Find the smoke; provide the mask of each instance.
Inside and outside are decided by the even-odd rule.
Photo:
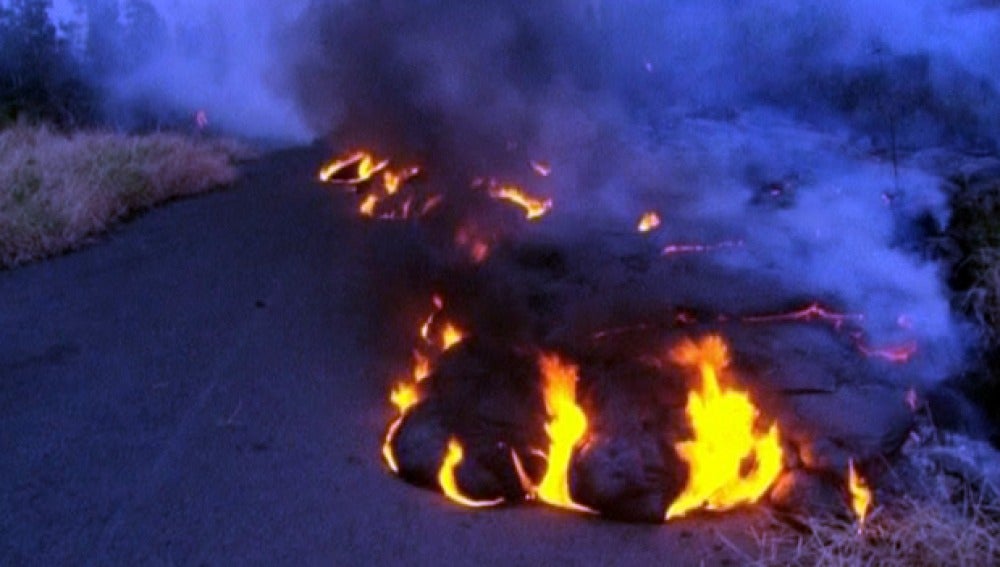
[[[659,210],[665,227],[650,239],[659,247],[674,242],[737,242],[741,245],[703,257],[728,276],[708,286],[659,281],[652,292],[677,303],[711,304],[730,313],[748,304],[788,303],[811,296],[865,316],[865,329],[874,344],[893,344],[916,336],[923,353],[913,372],[926,381],[944,378],[962,362],[964,343],[936,265],[919,252],[919,226],[940,227],[947,221],[946,197],[929,150],[995,151],[1000,124],[1000,14],[995,7],[933,0],[807,4],[777,0],[740,4],[642,0],[604,1],[318,0],[249,6],[233,2],[157,1],[175,40],[145,66],[112,82],[113,101],[164,105],[191,113],[202,108],[222,130],[294,141],[326,135],[339,150],[362,146],[421,164],[450,202],[469,202],[457,217],[473,215],[469,180],[482,175],[517,182],[556,199],[551,231],[628,230],[644,210]],[[554,175],[541,181],[525,166],[531,158],[550,161]],[[774,282],[774,286],[746,286],[748,279]]]

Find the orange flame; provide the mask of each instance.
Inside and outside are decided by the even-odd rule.
[[[866,483],[857,472],[853,460],[849,460],[849,490],[851,497],[851,502],[852,508],[858,520],[859,532],[863,527],[869,511],[872,500],[872,494]]]
[[[638,231],[642,233],[647,233],[656,229],[661,225],[661,217],[654,211],[648,211],[642,215],[638,223]]]
[[[464,458],[462,446],[453,436],[448,442],[447,452],[438,474],[439,485],[444,495],[449,499],[463,506],[476,508],[491,507],[501,504],[505,499],[501,498],[491,500],[474,500],[464,495],[458,487],[455,475],[455,471]]]
[[[694,434],[693,439],[675,444],[676,453],[690,465],[687,485],[667,510],[666,519],[682,516],[693,509],[726,510],[742,504],[755,502],[766,493],[782,470],[782,454],[777,425],[773,424],[765,434],[756,433],[754,425],[758,412],[746,393],[720,386],[719,378],[729,365],[727,346],[721,337],[712,335],[696,343],[686,339],[671,352],[672,359],[682,366],[698,368],[701,379],[700,389],[690,391],[686,411]]]
[[[413,380],[418,383],[421,382],[429,376],[431,371],[431,364],[430,359],[418,350],[413,350],[413,357],[414,360],[412,374]]]
[[[501,186],[490,189],[490,196],[495,199],[509,202],[523,209],[525,213],[525,218],[529,220],[535,220],[542,217],[550,211],[554,202],[550,199],[540,199],[530,196],[518,187],[511,185],[501,185]]]
[[[576,366],[564,362],[556,355],[541,355],[539,365],[544,379],[543,392],[546,409],[550,419],[546,425],[546,429],[550,442],[547,454],[547,467],[541,483],[537,486],[537,497],[545,503],[558,507],[587,512],[593,511],[574,502],[571,497],[569,483],[569,470],[574,449],[579,445],[587,430],[587,419],[585,413],[576,402],[576,387],[578,370]]]
[[[441,334],[441,338],[442,350],[448,350],[463,340],[465,336],[463,331],[450,322],[446,322]]]
[[[379,201],[378,197],[376,195],[369,193],[363,200],[358,209],[360,214],[370,217],[374,216],[375,208]]]

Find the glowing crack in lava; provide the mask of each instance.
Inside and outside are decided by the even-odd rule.
[[[356,151],[344,157],[332,160],[323,166],[319,173],[319,180],[323,182],[351,185],[357,185],[369,181],[378,173],[388,166],[389,160],[375,158],[372,153],[365,151]],[[354,166],[355,177],[349,177],[349,169]]]
[[[540,199],[529,195],[521,189],[512,185],[500,185],[489,190],[489,195],[494,199],[508,202],[519,207],[523,210],[527,220],[536,220],[544,216],[551,210],[554,202],[550,199]]]
[[[538,361],[543,378],[543,393],[545,405],[549,418],[545,428],[550,440],[547,453],[547,465],[545,473],[535,492],[538,499],[552,506],[585,512],[594,511],[573,501],[570,494],[569,473],[573,452],[580,443],[587,431],[587,419],[583,410],[576,402],[576,385],[578,377],[578,370],[576,366],[565,362],[556,355],[550,354],[543,354]]]
[[[872,503],[872,494],[866,483],[857,472],[853,459],[849,463],[849,482],[848,486],[851,499],[851,507],[858,521],[859,533],[863,527]]]
[[[755,502],[766,493],[781,472],[783,458],[777,425],[773,424],[763,435],[754,431],[758,412],[746,393],[721,385],[720,380],[729,365],[727,346],[720,336],[710,335],[697,342],[686,339],[671,351],[671,359],[679,365],[697,369],[701,384],[689,393],[686,411],[693,433],[693,439],[675,444],[676,452],[690,467],[686,486],[667,510],[665,519],[680,517],[695,509],[726,510],[742,504]]]
[[[648,233],[660,227],[661,223],[661,217],[654,211],[648,211],[641,216],[636,229],[641,233]]]
[[[830,322],[836,329],[840,329],[847,322],[861,323],[864,319],[863,314],[838,313],[830,310],[817,303],[813,303],[808,306],[799,310],[786,313],[743,317],[742,321],[750,323],[795,322],[807,322],[820,320]]]
[[[457,484],[455,472],[462,461],[464,456],[462,447],[458,440],[453,437],[448,439],[447,452],[438,473],[438,482],[442,492],[448,499],[466,507],[479,508],[497,506],[505,500],[501,498],[490,500],[477,500],[470,498],[462,493]]]

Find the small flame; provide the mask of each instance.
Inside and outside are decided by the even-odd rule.
[[[462,461],[464,456],[462,447],[458,440],[453,437],[448,440],[447,452],[438,474],[439,485],[444,495],[449,499],[463,506],[476,508],[491,507],[501,504],[504,500],[500,498],[492,500],[474,500],[464,495],[458,487],[455,475],[455,471]]]
[[[412,376],[414,381],[418,383],[426,379],[431,374],[431,364],[430,359],[418,350],[413,350],[413,365]]]
[[[849,460],[849,488],[852,508],[857,519],[860,532],[863,527],[872,503],[872,494],[863,478],[858,474],[853,460]]]
[[[542,177],[548,177],[552,172],[552,168],[550,164],[543,161],[539,161],[531,160],[530,165],[534,172],[538,175]]]
[[[642,215],[638,223],[638,231],[642,233],[648,233],[658,228],[661,224],[661,219],[657,212],[653,211],[648,211]]]
[[[398,416],[389,426],[382,445],[382,455],[391,471],[395,473],[399,473],[399,467],[392,448],[392,442],[408,411],[420,401],[420,395],[415,384],[402,382],[392,388],[389,401],[398,409]]]
[[[772,425],[764,435],[754,431],[758,411],[746,393],[720,386],[719,376],[729,365],[727,346],[721,337],[712,335],[698,342],[686,340],[671,352],[673,360],[680,365],[697,368],[701,378],[700,389],[690,391],[686,411],[694,433],[693,439],[675,444],[676,453],[690,466],[687,485],[667,510],[666,519],[682,516],[692,510],[703,507],[710,510],[725,510],[742,504],[755,502],[766,493],[781,472],[782,454],[777,425]]]
[[[416,176],[420,173],[420,169],[416,166],[394,171],[387,169],[383,172],[383,187],[388,195],[395,195],[406,181]]]
[[[371,194],[366,195],[359,206],[359,213],[364,216],[373,217],[375,212],[375,208],[379,201],[377,195]]]
[[[441,340],[442,350],[448,350],[463,340],[465,336],[463,331],[456,326],[452,322],[447,322],[444,327],[441,333]]]
[[[375,175],[388,166],[390,160],[379,160],[367,151],[355,151],[343,157],[332,160],[323,166],[319,173],[319,180],[323,182],[339,183],[351,185],[358,185],[368,181]],[[335,177],[343,173],[351,166],[356,166],[356,176],[352,178],[342,179]]]
[[[546,409],[550,419],[545,426],[550,442],[547,454],[547,467],[541,483],[537,486],[537,495],[540,500],[553,506],[580,511],[591,512],[591,510],[574,502],[570,494],[569,479],[570,464],[574,449],[579,445],[587,430],[587,419],[583,410],[576,402],[576,385],[578,377],[578,370],[576,366],[564,362],[556,355],[541,355],[539,365],[544,379],[543,392]]]
[[[503,185],[490,189],[490,196],[495,199],[509,202],[523,209],[525,213],[525,218],[529,220],[535,220],[540,218],[549,212],[553,205],[552,199],[540,199],[530,196],[518,187],[511,185]]]

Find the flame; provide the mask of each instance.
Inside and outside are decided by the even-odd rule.
[[[521,487],[525,494],[525,500],[534,500],[537,496],[537,489],[534,485],[524,466],[522,461],[516,451],[512,447],[511,452],[512,462]]]
[[[413,364],[412,377],[414,381],[418,383],[421,382],[429,376],[431,372],[431,363],[430,359],[418,350],[413,350]]]
[[[490,196],[495,199],[509,202],[523,209],[525,213],[525,218],[529,220],[535,220],[542,217],[550,211],[553,205],[553,201],[549,199],[542,200],[529,195],[519,188],[512,185],[503,185],[490,189]]]
[[[477,508],[497,506],[503,502],[503,498],[491,500],[475,500],[463,495],[457,485],[455,471],[463,459],[463,449],[458,440],[453,437],[448,440],[447,452],[438,474],[439,485],[444,495],[449,499],[463,506]]]
[[[383,172],[383,187],[388,195],[395,195],[400,189],[403,183],[420,174],[420,168],[415,166],[410,167],[395,171],[387,169]]]
[[[638,223],[638,231],[642,233],[646,233],[656,229],[661,225],[661,217],[654,211],[648,211],[642,215]]]
[[[548,177],[552,172],[552,168],[550,164],[546,162],[542,161],[537,161],[533,160],[529,162],[529,163],[534,172],[538,175],[542,177]]]
[[[463,331],[450,322],[446,322],[441,334],[441,338],[442,350],[448,350],[463,340],[465,336]]]
[[[353,152],[343,157],[332,160],[323,166],[319,173],[319,180],[323,182],[340,183],[351,185],[356,185],[366,182],[388,166],[389,160],[380,160],[376,158],[369,152],[361,150]],[[352,166],[356,166],[356,177],[345,179],[335,179],[333,178]]]
[[[863,527],[866,519],[872,502],[872,494],[866,483],[857,472],[853,460],[849,460],[849,489],[852,508],[858,520],[859,532]]]
[[[374,216],[375,208],[379,201],[378,197],[376,195],[369,193],[363,200],[358,209],[360,214],[370,217]]]
[[[777,425],[773,424],[765,434],[756,433],[754,425],[758,412],[746,393],[720,386],[719,376],[729,365],[727,346],[721,337],[713,335],[696,342],[685,340],[671,352],[672,359],[679,365],[698,368],[701,379],[700,389],[690,391],[686,411],[694,433],[693,439],[675,444],[676,453],[690,466],[687,485],[667,510],[666,519],[682,516],[693,509],[725,510],[742,504],[755,502],[764,495],[781,472],[782,454]]]
[[[399,473],[399,468],[392,447],[392,442],[408,411],[420,401],[420,395],[415,383],[400,382],[394,386],[390,395],[390,401],[398,409],[398,416],[389,426],[383,442],[382,455],[388,466],[395,473]]]
[[[541,355],[539,364],[544,380],[543,389],[544,401],[549,418],[546,429],[550,442],[547,454],[547,467],[541,483],[537,487],[537,497],[545,503],[558,507],[587,512],[592,510],[574,502],[570,494],[569,479],[570,464],[574,449],[579,445],[587,430],[587,417],[576,401],[576,387],[578,370],[576,366],[564,362],[556,355]]]

